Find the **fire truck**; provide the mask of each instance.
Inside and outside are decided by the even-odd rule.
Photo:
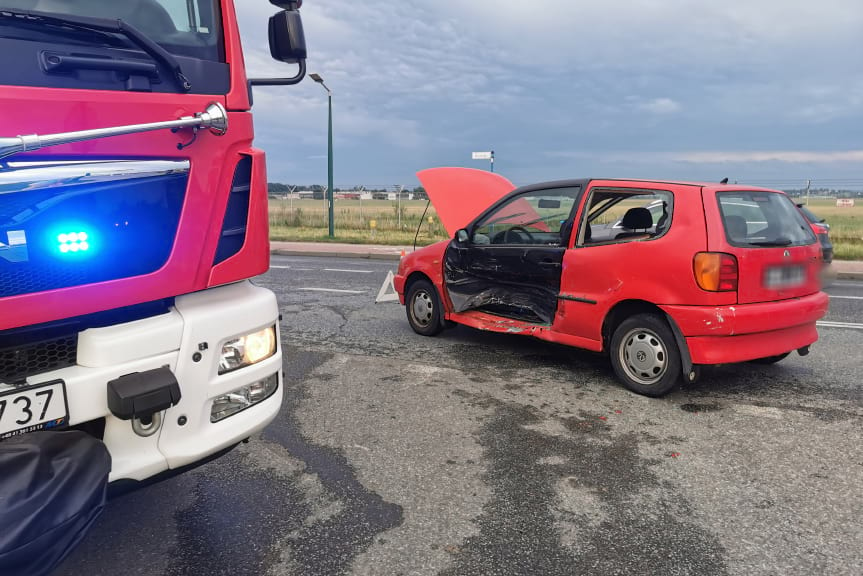
[[[233,0],[0,0],[0,494],[0,525],[21,521],[32,533],[18,542],[0,541],[0,573],[5,554],[74,518],[83,526],[96,507],[81,503],[104,490],[106,483],[138,482],[185,469],[219,454],[263,429],[280,411],[283,382],[276,295],[249,280],[269,269],[269,251],[265,156],[253,146],[252,85],[294,85],[304,78],[306,49],[299,9],[303,0],[270,0],[279,9],[269,20],[270,53],[276,60],[295,65],[290,78],[247,79]]]

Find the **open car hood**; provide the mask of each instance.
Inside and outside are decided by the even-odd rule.
[[[493,203],[516,188],[509,180],[495,173],[476,169],[451,167],[429,169],[418,172],[417,175],[448,234],[452,237],[459,229],[463,228]]]

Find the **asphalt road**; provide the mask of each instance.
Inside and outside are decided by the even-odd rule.
[[[830,288],[831,310],[809,357],[792,356],[775,366],[735,365],[705,370],[700,381],[657,400],[633,395],[616,383],[606,358],[521,337],[485,333],[460,327],[430,339],[413,334],[398,303],[372,303],[392,262],[275,256],[272,270],[258,280],[278,293],[282,308],[287,398],[280,416],[264,433],[224,457],[191,472],[112,500],[96,525],[56,574],[368,575],[573,574],[863,574],[863,395],[859,376],[863,370],[863,283],[835,282]]]

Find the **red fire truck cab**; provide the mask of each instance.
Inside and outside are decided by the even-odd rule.
[[[49,430],[77,431],[104,445],[110,457],[109,480],[142,480],[198,462],[234,445],[265,427],[279,411],[282,398],[282,360],[279,339],[279,314],[275,295],[248,280],[268,270],[269,254],[265,158],[254,146],[250,91],[253,84],[295,84],[305,76],[305,44],[298,10],[302,0],[272,1],[280,10],[269,21],[269,39],[273,58],[299,66],[292,78],[251,80],[246,77],[233,0],[1,0],[0,5],[0,474],[9,479],[13,467],[4,465],[2,445],[26,447]]]

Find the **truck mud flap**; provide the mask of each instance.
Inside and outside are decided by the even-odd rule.
[[[106,447],[100,440],[79,431],[40,431],[17,436],[0,441],[0,562],[0,574],[13,574],[23,576],[48,574],[59,565],[84,536],[104,507],[108,477],[111,467],[111,459]]]

